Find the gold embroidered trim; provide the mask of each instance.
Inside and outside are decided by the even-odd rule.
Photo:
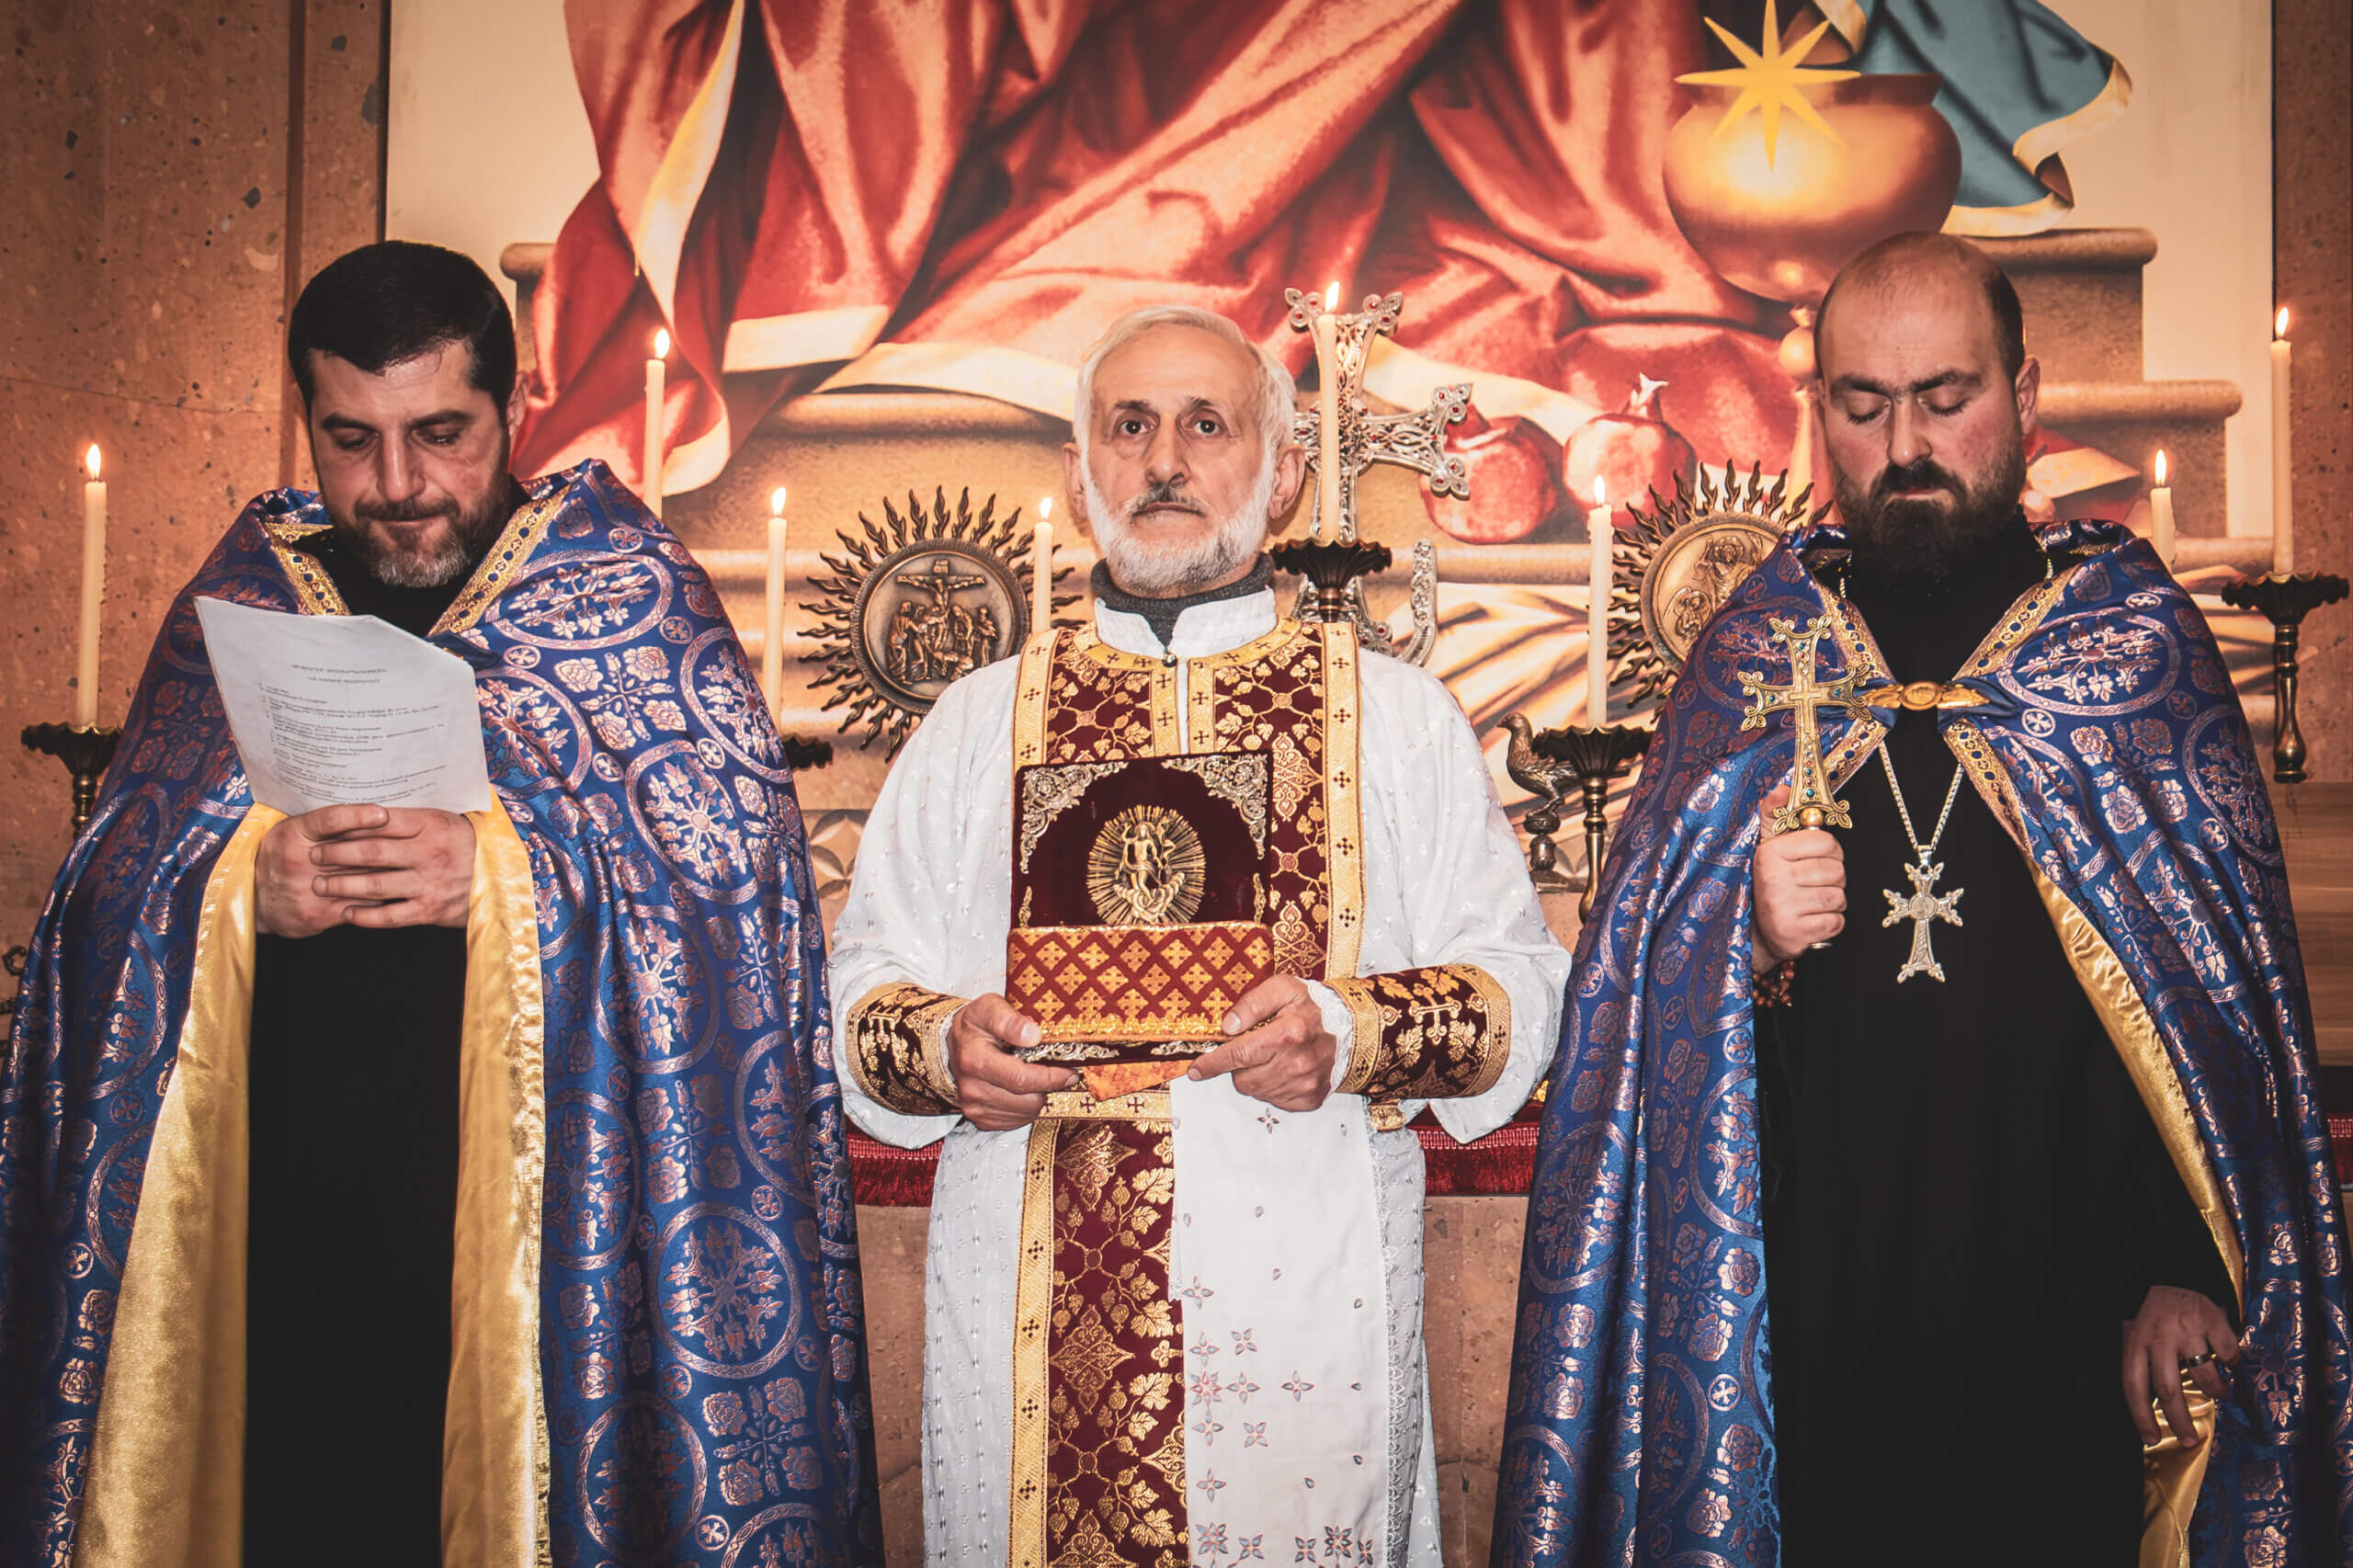
[[[1448,964],[1328,982],[1348,1007],[1353,1026],[1349,1066],[1339,1091],[1386,1101],[1476,1096],[1498,1082],[1510,1051],[1509,996],[1478,965]]]
[[[1344,621],[1321,625],[1324,653],[1325,736],[1324,758],[1329,911],[1324,976],[1353,978],[1358,970],[1363,932],[1365,897],[1359,768],[1359,699],[1358,648],[1353,626]]]
[[[1169,1124],[1172,1115],[1169,1091],[1165,1086],[1142,1090],[1108,1100],[1097,1101],[1084,1088],[1050,1093],[1039,1119],[1076,1121],[1103,1120],[1133,1121],[1148,1127]]]
[[[961,1099],[947,1064],[947,1027],[964,1000],[905,983],[891,983],[870,991],[851,1009],[847,1020],[848,1068],[861,1091],[877,1103],[900,1114],[920,1116],[957,1114]]]
[[[1014,754],[1016,769],[1045,761],[1045,720],[1049,684],[1059,640],[1070,632],[1051,628],[1033,632],[1025,643],[1020,655],[1014,715]]]
[[[2007,662],[2016,649],[2039,629],[2083,563],[2077,562],[2059,571],[2019,596],[1960,670],[1955,679],[1984,676]]]
[[[484,612],[515,578],[563,509],[564,490],[560,487],[542,499],[528,502],[515,511],[460,594],[437,621],[432,635],[460,632],[472,629]]]
[[[1013,1352],[1011,1464],[1008,1523],[1008,1568],[1045,1568],[1047,1474],[1049,1316],[1052,1294],[1054,1170],[1061,1121],[1042,1117],[1031,1126],[1027,1149],[1017,1267]]]
[[[275,556],[295,592],[301,613],[313,615],[348,615],[350,611],[332,579],[313,557],[293,546],[300,540],[316,536],[331,525],[292,523],[282,519],[265,523],[265,530]]]

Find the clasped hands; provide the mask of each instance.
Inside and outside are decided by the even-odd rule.
[[[375,929],[417,926],[465,926],[476,851],[473,825],[465,816],[438,810],[360,804],[328,806],[277,823],[261,840],[256,864],[258,929],[272,936],[304,938],[343,924]]]
[[[1199,1081],[1231,1074],[1236,1090],[1283,1110],[1312,1111],[1329,1095],[1338,1046],[1305,983],[1294,976],[1277,974],[1247,992],[1223,1022],[1227,1040],[1194,1062],[1185,1076]],[[1078,1087],[1081,1076],[1069,1067],[1024,1062],[1013,1052],[1036,1046],[1041,1035],[1038,1023],[1018,1012],[1003,994],[990,994],[968,1003],[954,1017],[948,1032],[948,1054],[963,1116],[983,1131],[1005,1131],[1027,1125],[1040,1114],[1049,1093]]]

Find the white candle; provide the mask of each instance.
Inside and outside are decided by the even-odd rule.
[[[787,487],[779,486],[773,492],[767,528],[767,554],[766,589],[766,614],[762,665],[762,688],[772,716],[779,707],[785,623],[784,579],[786,552],[787,523],[784,513],[787,497]]]
[[[1030,630],[1033,633],[1050,629],[1051,622],[1052,562],[1054,544],[1054,529],[1051,519],[1052,502],[1051,496],[1040,499],[1033,525],[1032,555],[1033,576]]]
[[[78,651],[74,721],[77,727],[93,727],[97,724],[99,673],[99,643],[105,563],[105,540],[108,509],[107,486],[101,478],[101,449],[94,443],[85,453],[85,522]]]
[[[658,329],[654,338],[653,356],[645,362],[645,406],[642,495],[648,507],[657,517],[662,515],[664,481],[664,407],[665,393],[666,358],[672,343],[667,329]]]
[[[1608,669],[1608,609],[1612,585],[1612,509],[1607,502],[1605,483],[1597,476],[1595,483],[1595,504],[1586,516],[1590,556],[1588,625],[1588,724],[1597,729],[1607,722]]]
[[[2289,311],[2282,306],[2275,318],[2275,337],[2269,346],[2272,408],[2272,483],[2275,573],[2285,575],[2295,572],[2292,511],[2290,346],[2287,338]]]
[[[2171,488],[2167,482],[2167,456],[2160,449],[2154,458],[2154,483],[2149,496],[2151,509],[2154,546],[2168,571],[2173,567],[2176,552],[2176,528]]]
[[[1340,374],[1336,356],[1336,306],[1340,285],[1335,279],[1326,290],[1324,308],[1313,318],[1310,325],[1318,365],[1319,473],[1317,530],[1323,537],[1340,538],[1340,419],[1338,403]]]

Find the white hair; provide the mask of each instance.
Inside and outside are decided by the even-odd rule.
[[[1268,460],[1291,436],[1296,401],[1295,381],[1280,361],[1261,346],[1250,340],[1232,320],[1205,309],[1179,303],[1138,308],[1116,318],[1086,355],[1079,369],[1073,430],[1083,465],[1090,450],[1094,383],[1098,366],[1114,351],[1155,327],[1176,325],[1207,332],[1249,353],[1257,370],[1257,393],[1252,413]]]

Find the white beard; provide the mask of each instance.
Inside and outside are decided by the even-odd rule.
[[[1250,493],[1211,535],[1182,545],[1152,542],[1131,523],[1133,506],[1120,510],[1108,505],[1082,453],[1083,494],[1095,539],[1117,585],[1127,593],[1148,598],[1177,597],[1204,589],[1230,576],[1262,548],[1270,522],[1271,499],[1277,477],[1276,453],[1270,452]]]

